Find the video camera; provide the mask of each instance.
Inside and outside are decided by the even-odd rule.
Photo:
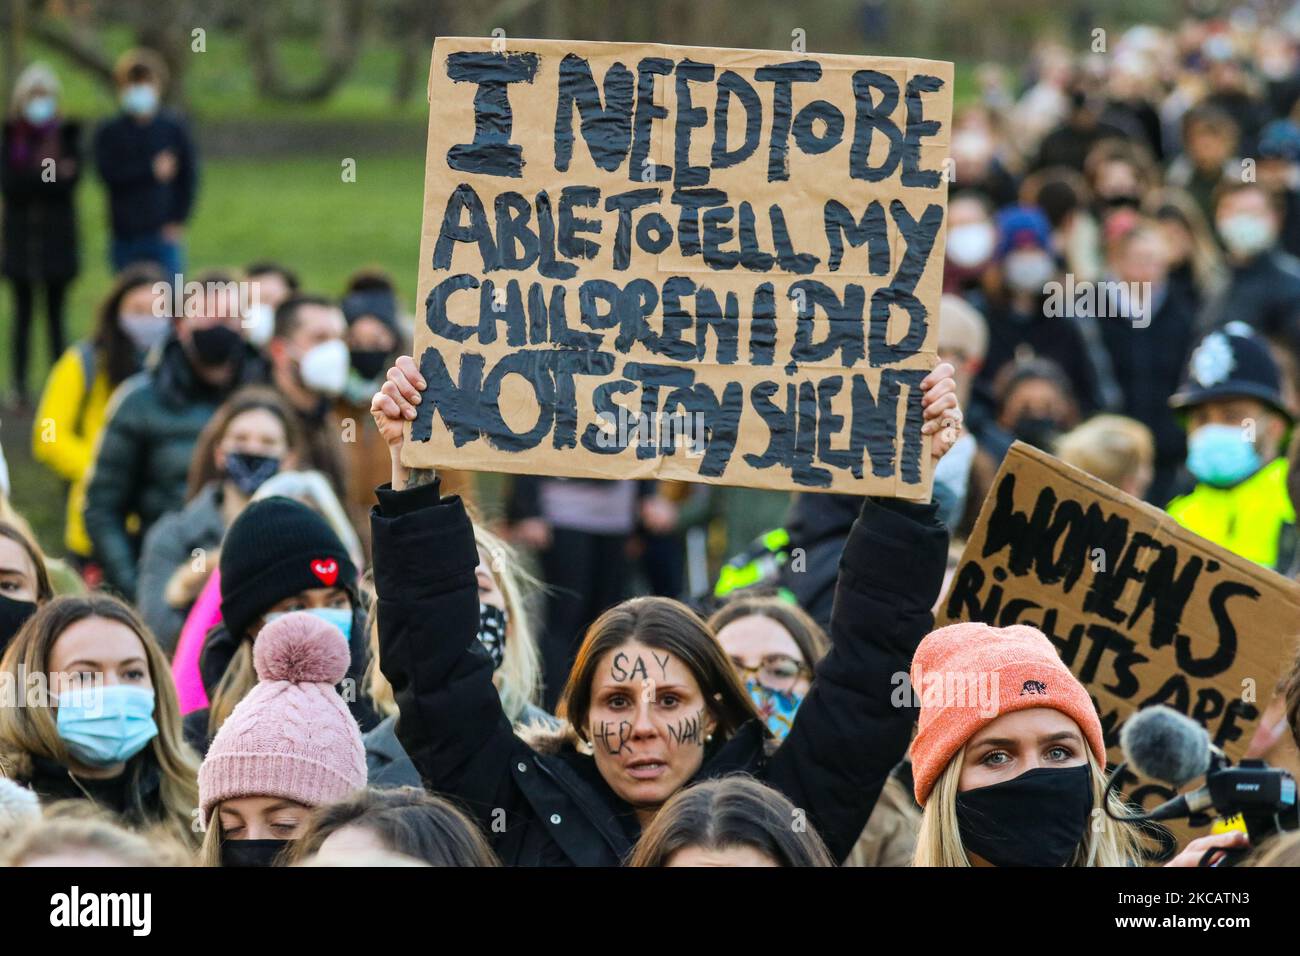
[[[1207,826],[1216,818],[1241,817],[1253,848],[1281,832],[1300,829],[1295,779],[1288,771],[1273,767],[1258,759],[1246,759],[1235,765],[1212,743],[1206,730],[1186,716],[1164,705],[1141,710],[1126,721],[1120,736],[1125,760],[1112,776],[1106,791],[1107,813],[1115,819],[1131,822],[1152,822],[1186,818],[1192,827]],[[1169,784],[1178,789],[1203,775],[1205,781],[1199,789],[1179,795],[1148,812],[1121,817],[1110,814],[1109,797],[1123,769],[1129,765],[1140,775]],[[1227,866],[1237,862],[1248,853],[1247,849],[1223,850]]]

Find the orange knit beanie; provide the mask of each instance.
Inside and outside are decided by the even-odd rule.
[[[998,629],[982,623],[963,622],[934,630],[917,647],[910,673],[912,691],[921,706],[917,733],[911,747],[915,794],[918,803],[924,806],[930,791],[954,755],[982,728],[1004,714],[1036,707],[1054,708],[1072,718],[1078,725],[1101,766],[1107,761],[1100,720],[1089,694],[1065,666],[1051,642],[1040,630],[1020,624]]]

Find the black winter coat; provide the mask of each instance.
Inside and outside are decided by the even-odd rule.
[[[1201,331],[1218,328],[1234,320],[1243,321],[1265,336],[1275,339],[1300,352],[1300,261],[1282,251],[1275,249],[1232,267],[1228,285],[1206,308],[1201,320]]]
[[[456,799],[476,818],[506,865],[619,866],[640,834],[634,811],[604,783],[592,758],[566,745],[541,753],[513,732],[492,682],[492,662],[478,641],[477,553],[471,523],[459,498],[441,499],[438,483],[400,492],[383,487],[371,517],[382,670],[392,685],[399,708],[397,735],[428,788]],[[860,834],[888,775],[907,749],[914,713],[890,705],[891,676],[908,668],[916,646],[932,625],[930,610],[939,593],[946,561],[947,537],[934,506],[868,498],[844,549],[832,627],[833,648],[817,667],[814,683],[785,742],[769,754],[768,737],[759,721],[746,722],[730,740],[709,743],[697,780],[743,771],[778,789],[805,811],[837,860],[844,860]]]
[[[66,280],[75,276],[79,270],[78,243],[74,195],[81,170],[80,126],[66,121],[51,128],[47,141],[31,144],[28,157],[21,162],[15,154],[18,139],[34,136],[34,128],[22,121],[5,122],[0,137],[0,193],[3,197],[3,259],[0,268],[5,276],[31,281]],[[69,159],[74,165],[70,173],[56,165],[54,180],[46,181],[42,160],[52,155],[61,163]]]
[[[84,517],[86,528],[110,586],[133,600],[137,581],[138,545],[144,534],[163,514],[183,507],[189,465],[199,433],[221,403],[239,386],[267,381],[265,361],[248,345],[230,385],[219,388],[205,383],[196,374],[178,339],[168,340],[156,365],[124,382],[113,396],[87,489]],[[140,520],[139,534],[128,534],[127,518],[136,513]]]
[[[179,115],[163,110],[143,124],[124,113],[104,122],[96,132],[94,144],[95,161],[100,175],[108,189],[113,238],[125,239],[156,235],[165,224],[187,221],[197,193],[198,170],[197,151],[185,121]],[[168,182],[158,182],[153,170],[154,158],[163,151],[171,151],[177,158],[177,172]]]

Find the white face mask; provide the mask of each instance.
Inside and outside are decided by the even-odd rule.
[[[142,314],[122,314],[119,319],[122,330],[140,352],[147,352],[152,349],[166,337],[170,329],[172,320],[166,316],[156,316],[150,313]]]
[[[274,328],[274,309],[268,305],[260,303],[250,306],[244,317],[244,326],[246,337],[251,344],[260,349],[264,347],[273,336]]]
[[[299,361],[299,371],[303,384],[311,390],[326,396],[336,396],[342,393],[346,385],[350,366],[350,355],[346,344],[340,339],[334,339],[313,347]]]
[[[1013,291],[1024,293],[1042,293],[1046,283],[1052,279],[1056,271],[1055,263],[1048,253],[1037,250],[1016,251],[1007,256],[1003,268],[1006,281]]]
[[[1229,250],[1238,255],[1249,256],[1263,251],[1273,245],[1276,238],[1274,229],[1268,219],[1251,214],[1239,214],[1222,219],[1217,224],[1218,230]]]
[[[996,243],[996,231],[993,225],[987,222],[965,223],[953,228],[947,235],[946,255],[955,265],[965,268],[972,268],[986,262],[992,254]]]

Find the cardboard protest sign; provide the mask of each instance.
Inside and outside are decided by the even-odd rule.
[[[661,478],[798,490],[849,491],[927,500],[932,474],[918,385],[933,363],[943,260],[952,64],[921,60],[597,42],[438,38],[433,53],[415,357],[429,385],[402,452],[405,464],[597,478]]]
[[[1234,762],[1242,758],[1281,673],[1289,664],[1300,629],[1300,585],[1187,531],[1162,512],[1030,446],[1016,442],[999,470],[940,608],[937,624],[977,620],[996,626],[1027,624],[1043,630],[1097,703],[1111,762],[1120,763],[1119,727],[1139,708],[1163,703],[1195,719]],[[1132,799],[1149,808],[1175,795],[1175,791],[1126,772],[1118,786]]]

